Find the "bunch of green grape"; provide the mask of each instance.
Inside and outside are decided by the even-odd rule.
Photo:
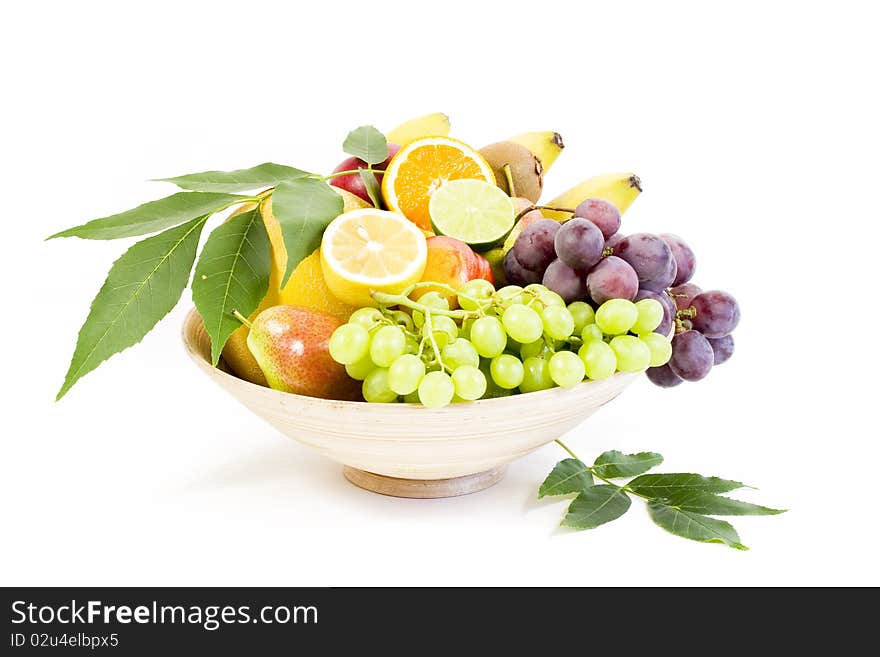
[[[447,296],[431,290],[414,302],[403,294],[395,298],[395,305],[361,308],[331,335],[329,347],[332,358],[345,366],[350,377],[361,381],[364,400],[375,403],[410,402],[436,408],[454,403],[577,385],[585,379],[594,380],[608,378],[616,372],[639,372],[665,364],[671,356],[670,338],[653,332],[663,318],[663,306],[653,298],[635,302],[623,299],[610,299],[596,309],[581,300],[567,305],[560,296],[539,283],[522,287],[511,284],[496,291],[492,283],[479,279],[468,282],[456,292],[460,309],[450,310]]]

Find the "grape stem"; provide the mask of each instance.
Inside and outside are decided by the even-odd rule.
[[[426,315],[430,313],[447,316],[452,318],[459,319],[475,318],[479,316],[479,312],[475,311],[456,310],[452,310],[437,308],[431,308],[408,298],[408,292],[404,290],[404,293],[397,295],[379,292],[372,292],[371,295],[376,302],[383,306],[390,306],[394,305],[407,307],[413,310],[418,310]],[[437,283],[418,283],[407,290],[410,292],[417,287],[421,287],[430,286],[439,287],[455,292],[451,287]]]
[[[431,316],[431,312],[426,310],[424,313],[424,328],[431,345],[437,363],[440,367],[442,371],[446,372],[448,369],[442,360],[439,347],[434,336]]]
[[[557,438],[555,442],[561,446],[571,457],[581,462],[591,474],[591,475],[607,484],[623,490],[628,493],[647,500],[654,499],[649,496],[639,493],[631,489],[627,483],[621,486],[614,483],[597,472],[595,468],[591,466],[587,466],[567,445]]]
[[[689,308],[678,310],[676,313],[676,317],[679,319],[694,319],[697,315],[697,309],[693,306],[687,307]]]
[[[533,210],[540,210],[545,209],[547,210],[573,214],[575,210],[566,208],[560,208],[552,206],[538,205],[533,204],[523,209],[515,216],[514,221],[515,222],[522,218],[524,215]]]

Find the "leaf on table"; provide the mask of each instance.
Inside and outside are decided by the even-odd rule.
[[[578,529],[590,529],[621,517],[630,507],[631,501],[627,494],[619,487],[610,485],[598,485],[584,489],[572,502],[561,525]]]
[[[572,493],[578,493],[593,485],[593,478],[589,468],[578,459],[568,458],[558,462],[539,488],[538,499],[548,496],[562,495]]]
[[[659,499],[668,498],[672,495],[690,491],[701,491],[709,493],[723,493],[747,486],[740,482],[713,477],[705,477],[699,474],[687,473],[665,473],[663,474],[644,474],[637,477],[628,483],[627,487],[633,491],[646,496]]]
[[[784,513],[785,510],[775,509],[730,498],[699,490],[671,490],[667,498],[661,499],[664,504],[678,508],[682,510],[707,515],[733,516],[752,515],[773,515]]]
[[[663,458],[660,454],[651,452],[643,452],[635,454],[625,454],[615,450],[603,452],[594,462],[594,470],[597,475],[608,478],[616,478],[629,477],[641,474],[662,463]]]
[[[231,314],[234,309],[247,317],[255,310],[267,292],[271,265],[270,242],[258,207],[233,217],[216,228],[207,239],[197,263],[192,285],[193,300],[211,340],[212,362],[216,367],[227,339],[242,324]]]
[[[93,220],[81,225],[64,230],[49,237],[48,239],[60,237],[77,237],[85,239],[106,240],[143,235],[163,230],[219,211],[239,202],[245,202],[249,198],[231,194],[208,192],[180,192],[170,196],[143,204],[133,209],[114,215]]]
[[[381,187],[375,173],[372,171],[360,169],[359,174],[365,186],[367,193],[371,200],[375,208],[382,209],[382,204]]]
[[[343,144],[343,151],[372,165],[380,163],[387,159],[389,152],[386,138],[379,130],[372,126],[366,125],[351,131],[346,138]]]
[[[202,229],[208,217],[203,216],[182,225],[172,228],[134,244],[113,264],[103,285],[92,303],[90,312],[79,333],[75,350],[63,384],[55,399],[62,398],[77,380],[100,365],[104,360],[141,340],[177,303],[189,280]]]
[[[345,201],[325,181],[312,178],[302,178],[279,183],[272,195],[272,210],[281,227],[282,235],[288,256],[286,269],[281,286],[286,283],[291,273],[301,261],[319,247],[324,230],[330,222],[342,213]]]
[[[172,183],[183,189],[196,191],[236,193],[246,191],[274,187],[283,180],[291,180],[310,175],[306,172],[289,166],[266,162],[250,168],[228,171],[207,171],[166,178],[155,179],[155,181]]]
[[[650,501],[648,505],[648,510],[652,519],[657,525],[673,534],[695,541],[711,543],[721,543],[740,550],[749,549],[741,543],[739,535],[730,523],[693,512],[672,507],[657,501]]]

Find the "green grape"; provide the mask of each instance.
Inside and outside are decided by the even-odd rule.
[[[532,357],[527,359],[523,363],[523,379],[519,387],[521,392],[525,393],[548,389],[555,385],[550,375],[549,367],[548,363],[545,359],[537,357]]]
[[[539,357],[549,350],[544,339],[540,339],[533,342],[522,345],[519,350],[522,360],[532,357]]]
[[[459,335],[459,328],[453,319],[449,317],[441,315],[432,315],[431,321],[435,339],[441,348],[445,345],[454,341]],[[441,340],[441,334],[446,335]]]
[[[383,314],[378,309],[370,307],[357,309],[350,317],[348,323],[360,325],[368,331],[384,322]]]
[[[355,380],[363,381],[375,368],[375,365],[369,355],[368,353],[365,357],[354,363],[344,366],[349,377]]]
[[[638,317],[638,311],[635,305],[631,301],[624,299],[610,299],[602,304],[596,312],[595,317],[595,322],[602,331],[608,335],[617,335],[627,333],[634,325]]]
[[[449,310],[449,303],[447,298],[442,294],[436,291],[430,291],[420,296],[417,302],[429,308],[444,310]]]
[[[664,365],[670,360],[672,353],[672,346],[671,341],[665,336],[655,333],[647,333],[639,336],[641,341],[648,345],[651,354],[650,367],[658,367]]]
[[[403,396],[403,401],[406,403],[421,404],[420,399],[418,393],[418,389],[413,392]]]
[[[563,298],[557,293],[551,290],[546,290],[538,295],[537,300],[542,308],[556,307],[560,307],[564,308],[566,304]]]
[[[588,378],[592,380],[598,380],[607,378],[613,375],[617,368],[617,359],[614,351],[608,344],[601,340],[592,340],[584,344],[578,351],[578,355],[585,365],[585,372]]]
[[[523,291],[531,293],[537,298],[541,294],[550,290],[547,287],[539,283],[533,283],[528,285],[523,288]]]
[[[524,376],[524,369],[523,362],[514,356],[509,354],[502,354],[492,359],[490,366],[490,375],[495,384],[503,389],[509,390],[517,387],[522,383]]]
[[[480,317],[473,322],[470,328],[470,340],[479,355],[488,358],[493,358],[503,353],[507,342],[507,337],[502,323],[497,317]]]
[[[517,285],[508,285],[498,290],[495,295],[496,299],[504,303],[505,304],[522,303],[523,299],[523,288]]]
[[[395,359],[388,370],[388,384],[391,390],[400,395],[406,395],[411,393],[416,390],[426,372],[425,364],[420,358],[412,354],[405,354]]]
[[[395,310],[390,312],[391,317],[396,324],[403,327],[407,330],[412,332],[414,329],[414,323],[412,317],[404,311],[399,310]]]
[[[362,386],[362,393],[365,400],[372,403],[389,403],[397,400],[397,394],[388,386],[388,369],[384,368],[375,368],[364,380]]]
[[[484,301],[490,299],[495,292],[494,286],[488,281],[481,279],[473,279],[464,284],[458,291],[459,295],[458,300],[460,307],[465,310],[475,310],[479,306],[470,299]]]
[[[507,339],[506,350],[515,353],[519,353],[523,345],[512,338],[508,335]]]
[[[441,350],[441,358],[448,369],[455,371],[458,367],[468,365],[476,367],[479,365],[479,354],[470,342],[462,338],[458,338]]]
[[[415,329],[421,329],[424,324],[424,315],[421,311],[417,310],[412,310],[412,317]]]
[[[637,310],[637,320],[631,328],[632,332],[639,334],[643,334],[652,332],[659,326],[663,319],[664,311],[662,304],[655,299],[650,298],[646,298],[639,301],[634,304]]]
[[[584,343],[594,340],[602,341],[604,336],[601,330],[596,324],[587,324],[581,332],[581,336]]]
[[[362,325],[348,323],[340,326],[334,330],[329,341],[329,351],[331,356],[336,362],[346,365],[357,362],[367,355],[370,347],[370,334]]]
[[[491,367],[492,359],[481,358],[479,369],[483,373],[487,383],[486,391],[483,396],[483,399],[487,399],[508,396],[513,393],[509,390],[505,389],[499,386],[494,380],[491,373]]]
[[[487,387],[487,383],[486,378],[483,373],[478,367],[467,365],[456,368],[451,377],[454,385],[455,394],[465,400],[472,401],[481,398],[486,391]]]
[[[440,371],[433,371],[426,374],[420,383],[418,389],[419,399],[424,406],[431,408],[439,408],[448,405],[452,400],[455,390],[453,382],[450,376],[444,372]]]
[[[648,368],[651,360],[651,351],[647,343],[634,336],[628,335],[621,335],[613,338],[609,344],[616,356],[618,370],[625,372],[641,372]]]
[[[575,326],[573,316],[566,307],[550,306],[545,308],[542,314],[543,333],[556,340],[563,340],[569,337],[574,331]]]
[[[399,356],[406,352],[406,337],[403,331],[399,327],[387,325],[381,328],[374,334],[369,350],[370,356],[375,364],[379,367],[386,368]]]
[[[502,317],[502,323],[507,333],[515,340],[521,343],[526,343],[533,342],[541,337],[543,333],[543,325],[540,317],[536,311],[523,305],[515,304],[506,309]]]
[[[405,353],[410,354],[418,354],[419,348],[419,342],[413,338],[407,335],[406,342],[406,346]]]
[[[568,351],[560,351],[552,356],[549,361],[548,366],[551,378],[558,386],[565,387],[571,387],[583,381],[585,374],[585,367],[584,363],[575,353]]]
[[[575,301],[568,305],[567,307],[573,318],[574,322],[574,334],[580,334],[585,326],[589,324],[593,324],[595,320],[595,313],[592,307],[584,301]]]

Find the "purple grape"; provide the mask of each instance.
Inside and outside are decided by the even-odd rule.
[[[707,338],[708,341],[713,350],[714,356],[714,365],[719,365],[727,361],[732,355],[734,351],[734,340],[732,335],[728,335],[720,338]]]
[[[620,233],[616,233],[608,238],[605,243],[605,249],[612,248],[612,252],[616,246],[624,239],[625,239],[626,235]]]
[[[696,265],[696,261],[694,252],[684,241],[681,237],[673,234],[661,234],[660,236],[667,244],[671,250],[677,266],[677,273],[671,285],[678,286],[688,282],[692,277],[694,273]]]
[[[672,298],[664,292],[655,292],[651,290],[644,289],[640,289],[633,300],[635,302],[648,298],[658,301],[663,307],[663,318],[660,324],[653,332],[666,336],[669,335],[673,327],[676,309]]]
[[[714,290],[701,293],[692,299],[691,305],[696,311],[696,315],[692,318],[693,328],[709,338],[719,338],[732,333],[740,320],[740,309],[735,299],[728,293],[721,291]]]
[[[685,284],[677,286],[669,290],[670,294],[673,296],[677,309],[682,310],[690,307],[693,298],[702,292],[702,289],[697,285],[689,283],[685,283]]]
[[[556,259],[547,267],[542,280],[543,285],[560,295],[567,304],[579,300],[583,300],[586,294],[586,288],[584,280],[581,274],[569,267],[560,259]]]
[[[508,283],[523,286],[535,283],[540,283],[542,278],[541,274],[525,268],[520,264],[515,255],[512,248],[505,256],[503,264],[506,279]]]
[[[661,366],[648,368],[646,371],[646,375],[651,382],[660,387],[667,388],[675,387],[683,382],[683,379],[673,372],[668,363]]]
[[[605,239],[610,238],[619,228],[621,224],[621,216],[619,210],[611,203],[605,200],[597,198],[590,198],[580,203],[574,211],[574,217],[579,217],[590,221],[601,231]]]
[[[671,286],[676,276],[676,264],[671,249],[659,236],[646,233],[637,233],[626,237],[614,247],[614,254],[628,262],[637,273],[640,287],[657,291],[661,291]]]
[[[591,268],[601,259],[604,248],[604,238],[601,231],[590,221],[580,218],[574,218],[563,224],[556,233],[554,241],[555,251],[559,259],[570,268],[583,270]]]
[[[696,381],[705,377],[712,368],[714,361],[714,353],[709,342],[702,334],[695,330],[688,330],[674,336],[672,340],[672,356],[668,364],[673,373],[686,381]]]
[[[513,248],[517,261],[525,268],[541,274],[556,257],[554,242],[555,235],[560,228],[560,223],[550,219],[540,219],[528,225],[517,238]]]
[[[609,256],[604,258],[587,274],[586,281],[587,292],[596,304],[601,304],[612,298],[621,298],[632,300],[638,292],[638,277],[635,271],[627,262],[615,256]]]

